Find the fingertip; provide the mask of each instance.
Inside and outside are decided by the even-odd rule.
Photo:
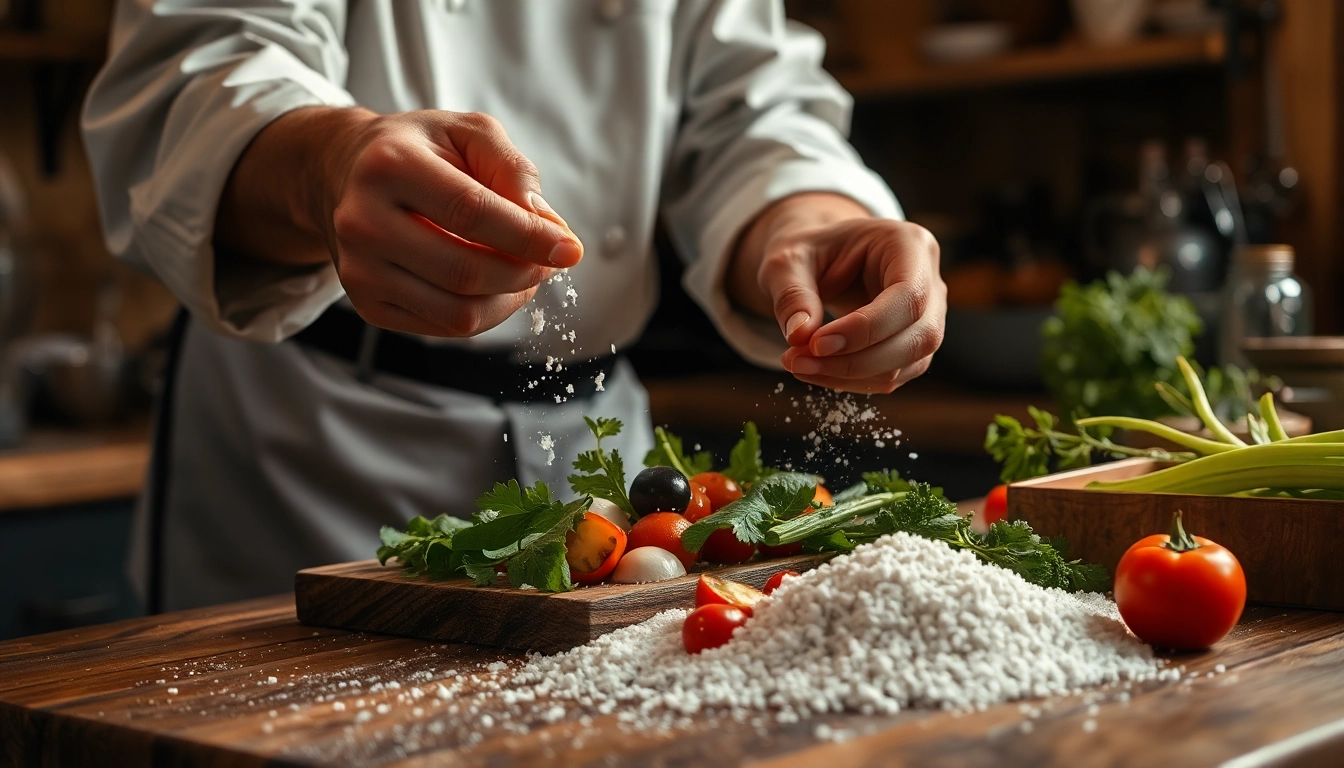
[[[549,252],[548,261],[551,266],[558,268],[568,268],[577,265],[583,257],[583,248],[581,243],[576,239],[562,238]]]

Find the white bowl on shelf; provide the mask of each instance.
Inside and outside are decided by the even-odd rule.
[[[924,31],[920,38],[920,46],[923,56],[928,60],[947,63],[974,61],[993,57],[1002,53],[1010,47],[1012,40],[1012,29],[1008,24],[995,22],[978,22],[937,25]]]
[[[1133,39],[1148,18],[1150,7],[1149,0],[1070,0],[1075,22],[1083,39],[1095,45],[1118,45]]]

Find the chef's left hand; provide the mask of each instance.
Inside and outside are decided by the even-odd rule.
[[[775,319],[790,346],[782,358],[782,365],[801,381],[838,390],[865,393],[888,393],[924,372],[942,340],[946,310],[946,287],[939,275],[939,245],[930,233],[914,223],[875,218],[850,198],[827,193],[806,193],[780,200],[760,216],[743,235],[728,275],[729,293],[741,305]],[[837,319],[825,323],[826,309]]]

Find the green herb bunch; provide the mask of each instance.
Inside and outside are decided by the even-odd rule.
[[[1112,271],[1105,280],[1085,285],[1066,284],[1055,305],[1057,314],[1041,327],[1045,342],[1042,358],[1042,376],[1050,393],[1063,413],[1096,414],[1151,418],[1171,413],[1171,407],[1154,388],[1154,381],[1174,386],[1179,380],[1176,358],[1192,354],[1195,338],[1203,332],[1203,324],[1189,300],[1165,292],[1169,273],[1138,268],[1128,277]]]

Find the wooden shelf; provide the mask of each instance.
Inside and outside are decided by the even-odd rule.
[[[919,62],[910,64],[871,65],[865,69],[841,70],[832,73],[851,93],[861,96],[912,94],[1117,74],[1150,70],[1214,65],[1224,60],[1226,49],[1224,35],[1220,32],[1199,36],[1154,36],[1115,46],[1090,46],[1074,41],[1051,48],[1021,49],[988,59],[962,63]]]
[[[150,459],[149,426],[142,419],[125,426],[93,431],[42,429],[29,434],[20,447],[0,454],[0,514],[9,511],[132,498],[141,491]]]
[[[44,33],[0,33],[0,61],[47,62],[86,62],[101,63],[106,57],[106,40],[83,40]]]

